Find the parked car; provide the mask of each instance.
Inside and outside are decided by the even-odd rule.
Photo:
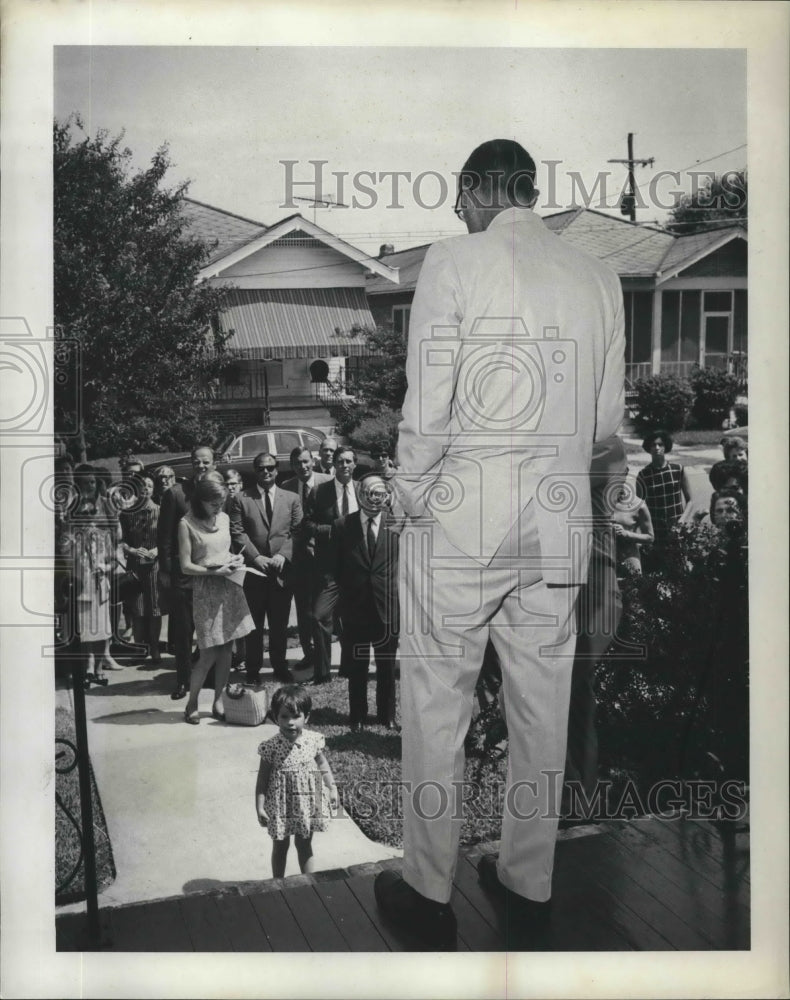
[[[278,482],[288,478],[293,474],[290,465],[290,452],[297,446],[308,449],[317,458],[320,444],[326,435],[316,428],[307,428],[274,425],[247,428],[228,434],[217,442],[214,448],[218,469],[222,472],[231,467],[240,470],[246,487],[254,484],[253,461],[255,456],[263,452],[268,452],[277,458],[279,463]],[[146,472],[152,472],[161,465],[168,465],[173,468],[178,480],[189,478],[192,473],[190,453],[167,454],[163,453],[156,462],[146,465]]]

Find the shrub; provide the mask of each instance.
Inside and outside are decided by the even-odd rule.
[[[710,368],[696,368],[692,373],[689,380],[694,393],[692,412],[696,424],[701,428],[720,428],[730,412],[739,394],[739,379],[733,374]]]
[[[349,436],[354,447],[368,451],[375,445],[386,444],[391,450],[391,454],[394,454],[398,436],[398,425],[401,419],[400,412],[387,409],[382,409],[379,413],[364,417],[356,428],[350,432]]]
[[[748,427],[748,403],[736,403],[734,407],[735,418],[737,427]]]
[[[669,432],[684,429],[688,420],[694,400],[694,392],[685,380],[673,375],[653,375],[636,381],[634,388],[635,396],[634,408],[636,412],[635,424],[640,434],[657,427],[665,428]]]

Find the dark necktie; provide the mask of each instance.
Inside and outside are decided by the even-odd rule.
[[[369,517],[367,521],[367,542],[368,552],[371,559],[373,558],[375,552],[376,542],[376,536],[374,530],[374,524],[373,519]]]
[[[265,512],[268,523],[271,525],[272,519],[272,505],[270,493],[270,489],[264,488],[264,500]]]
[[[344,516],[348,515],[349,511],[349,503],[348,488],[348,484],[345,484],[343,488],[342,508],[341,513]]]

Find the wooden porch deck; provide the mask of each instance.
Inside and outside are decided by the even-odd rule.
[[[750,893],[748,825],[730,823],[723,829],[705,821],[652,817],[573,829],[562,834],[557,846],[551,928],[539,950],[580,951],[748,950],[750,946]],[[374,875],[385,868],[400,868],[399,860],[238,886],[228,891],[191,895],[100,910],[103,934],[101,950],[132,952],[374,952],[420,950],[385,923],[376,906],[373,890]],[[504,950],[503,915],[498,904],[479,886],[475,864],[481,852],[496,845],[472,849],[459,859],[452,902],[458,921],[458,950],[481,952]],[[88,951],[85,913],[61,915],[56,920],[58,951]]]

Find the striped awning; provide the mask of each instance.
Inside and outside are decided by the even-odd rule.
[[[234,331],[225,348],[238,357],[266,360],[338,356],[359,356],[371,354],[364,337],[350,335],[353,331],[376,328],[363,288],[322,288],[318,289],[234,289],[228,306],[219,317],[222,332]]]

